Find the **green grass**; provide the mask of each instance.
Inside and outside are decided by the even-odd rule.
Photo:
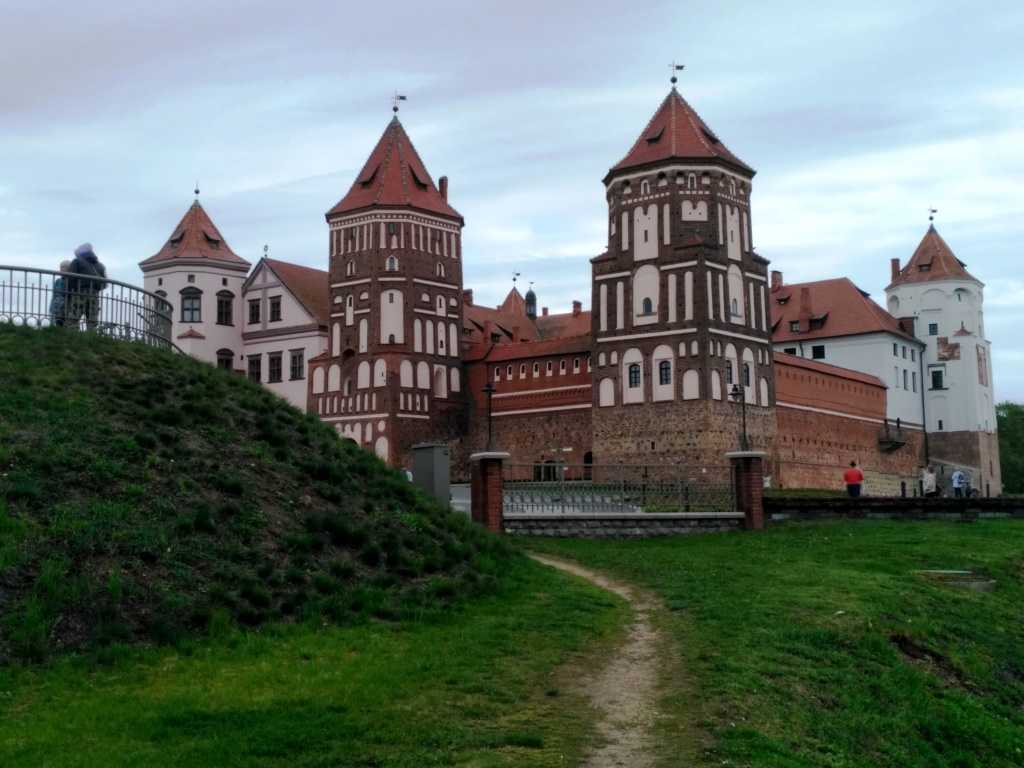
[[[433,502],[368,452],[340,441],[334,431],[257,385],[184,356],[61,329],[34,330],[0,326],[0,664],[9,659],[43,660],[66,650],[102,649],[128,641],[163,643],[203,631],[221,615],[253,627],[269,621],[325,619],[335,623],[419,616],[493,589],[514,555],[501,541]]]
[[[526,561],[517,562],[493,596],[466,603],[433,620],[399,624],[374,622],[354,627],[313,627],[305,624],[271,625],[261,632],[230,631],[210,639],[155,649],[123,648],[103,667],[69,656],[46,665],[0,670],[0,764],[7,768],[23,766],[174,766],[288,766],[575,766],[595,720],[574,684],[579,672],[618,639],[627,608],[603,591]]]
[[[537,541],[530,546],[579,561],[644,586],[661,596],[668,609],[663,623],[681,657],[684,675],[666,682],[665,707],[670,716],[660,735],[694,766],[766,766],[792,768],[1007,768],[1024,765],[1024,524],[1011,521],[923,524],[861,521],[780,526],[761,534],[733,534],[641,541]],[[993,592],[975,592],[949,586],[912,572],[919,569],[969,569],[997,581]]]

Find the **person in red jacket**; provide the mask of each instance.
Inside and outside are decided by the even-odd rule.
[[[856,461],[850,461],[850,468],[844,472],[843,478],[847,488],[848,495],[852,498],[858,498],[861,494],[861,490],[864,479],[863,473],[857,466]]]

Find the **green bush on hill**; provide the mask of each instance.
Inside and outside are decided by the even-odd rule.
[[[1024,405],[1006,401],[997,405],[996,409],[1002,481],[1004,493],[1011,494],[1024,494]]]
[[[389,619],[430,612],[465,595],[490,589],[511,551],[458,514],[443,510],[369,453],[339,439],[332,430],[257,385],[184,356],[58,329],[38,330],[4,327],[0,328],[0,656],[41,659],[63,649],[89,649],[129,641],[170,642],[187,633],[208,631],[232,620],[254,626],[269,620],[349,621],[368,616]]]

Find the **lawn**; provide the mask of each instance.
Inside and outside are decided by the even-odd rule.
[[[780,526],[759,534],[744,533],[641,541],[535,541],[531,547],[572,559],[639,584],[660,596],[668,609],[663,621],[686,673],[666,682],[664,704],[668,717],[660,730],[663,742],[674,743],[680,757],[672,765],[867,768],[1007,767],[1024,765],[1024,524],[1010,521],[984,521],[972,524],[858,521]],[[914,572],[923,569],[969,569],[995,582],[993,591],[979,593]]]
[[[124,648],[98,667],[92,657],[67,657],[47,665],[0,669],[0,766],[24,766],[289,766],[575,766],[594,723],[587,702],[572,688],[579,671],[618,640],[626,613],[624,604],[604,592],[527,561],[517,559],[495,596],[458,604],[443,617],[422,622],[390,623],[371,621],[355,626],[270,625],[260,632],[225,629],[212,637],[158,649]]]

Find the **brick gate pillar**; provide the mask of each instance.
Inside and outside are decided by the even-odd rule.
[[[510,457],[509,453],[497,451],[486,451],[470,455],[471,469],[471,514],[472,520],[483,525],[492,532],[499,533],[503,531],[503,462]]]
[[[744,513],[746,530],[762,530],[765,524],[763,506],[763,461],[766,453],[762,451],[737,451],[726,453],[733,467],[733,480],[737,510]]]

